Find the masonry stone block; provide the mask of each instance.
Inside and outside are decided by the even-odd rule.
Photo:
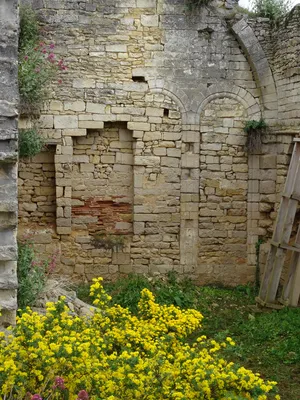
[[[152,166],[156,166],[160,165],[160,157],[154,156],[135,156],[134,159],[134,164],[137,165]]]
[[[156,15],[141,15],[141,22],[142,26],[150,27],[154,27],[158,26],[158,16]]]
[[[264,155],[260,157],[260,168],[263,169],[273,169],[277,167],[277,155],[275,154],[270,154],[268,155]]]
[[[54,118],[54,128],[57,129],[65,129],[78,128],[78,117],[74,115],[55,115]]]
[[[276,187],[276,182],[272,181],[261,181],[260,184],[260,193],[265,194],[270,194],[275,193]]]
[[[113,44],[111,45],[106,45],[106,50],[107,52],[122,53],[126,53],[127,51],[127,45],[125,44]]]
[[[182,167],[185,168],[198,168],[200,160],[199,159],[199,155],[195,154],[188,154],[188,153],[182,155],[182,161],[181,159]]]
[[[104,125],[104,122],[100,121],[95,121],[89,120],[91,121],[85,120],[87,121],[79,121],[78,123],[78,127],[82,129],[82,128],[87,129],[103,129]]]
[[[149,123],[141,122],[128,122],[127,126],[128,128],[128,129],[136,131],[150,131],[150,125]]]

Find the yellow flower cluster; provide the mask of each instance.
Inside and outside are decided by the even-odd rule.
[[[109,297],[103,289],[100,278],[94,280],[91,291],[97,309],[93,315],[82,318],[72,315],[63,298],[54,304],[48,303],[46,315],[40,315],[28,308],[19,319],[12,335],[7,338],[3,337],[0,352],[0,399],[24,399],[27,393],[36,394],[33,398],[53,399],[130,400],[138,399],[149,400],[229,399],[233,400],[252,399],[263,400],[280,398],[272,394],[276,382],[266,382],[256,374],[242,367],[238,367],[222,358],[220,354],[225,347],[235,345],[230,337],[221,344],[202,336],[191,344],[186,340],[190,334],[201,327],[202,314],[195,310],[182,310],[174,306],[162,306],[157,304],[152,293],[145,288],[142,292],[137,316],[132,315],[128,310],[118,306],[109,306]]]

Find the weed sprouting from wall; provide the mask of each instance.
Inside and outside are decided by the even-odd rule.
[[[30,128],[32,129],[24,130],[20,130],[19,133],[19,157],[21,158],[25,158],[32,157],[41,152],[44,147],[44,139],[41,137],[36,128]]]
[[[40,111],[43,101],[47,99],[50,84],[58,72],[66,69],[63,60],[57,60],[54,51],[55,47],[54,43],[46,44],[41,40],[40,33],[40,28],[37,16],[33,9],[29,6],[20,6],[20,21],[19,48],[18,79],[20,99],[20,114],[25,115],[33,121],[32,125],[35,125],[34,121],[39,117]],[[42,150],[44,143],[35,127],[28,130],[20,131],[19,139],[19,153],[20,157],[30,157],[35,155]]]
[[[20,9],[20,24],[19,47],[19,66],[18,75],[20,98],[20,105],[21,113],[29,116],[38,114],[40,108],[42,103],[47,97],[49,85],[56,75],[59,70],[66,70],[63,60],[57,60],[54,52],[55,46],[52,42],[48,45],[41,41],[39,23],[36,13],[28,6],[22,6]]]
[[[43,260],[39,258],[33,244],[27,239],[18,241],[18,263],[17,267],[18,283],[18,306],[21,310],[28,306],[33,306],[38,296],[44,288],[48,277],[54,272],[57,262],[58,252],[54,253],[51,258]]]
[[[263,137],[265,134],[267,129],[267,125],[264,120],[260,119],[262,120],[257,121],[253,120],[247,121],[245,122],[244,131],[247,135],[246,147],[246,151],[250,154],[252,154],[257,153],[261,151]]]

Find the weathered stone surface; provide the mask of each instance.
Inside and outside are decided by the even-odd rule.
[[[43,107],[41,122],[45,125],[42,133],[56,148],[56,156],[51,150],[30,161],[21,161],[19,180],[20,204],[19,208],[20,228],[25,228],[29,224],[45,242],[39,244],[42,255],[50,255],[58,245],[63,255],[59,263],[60,273],[82,279],[90,279],[99,274],[109,277],[128,272],[165,272],[171,270],[189,274],[200,282],[244,283],[254,278],[255,246],[259,235],[269,236],[275,217],[280,193],[283,189],[293,134],[299,133],[299,71],[294,55],[298,53],[296,14],[291,14],[288,25],[279,20],[277,33],[267,21],[250,19],[237,22],[229,33],[224,10],[217,8],[208,15],[205,10],[192,19],[184,17],[184,4],[177,1],[132,0],[120,1],[102,0],[100,5],[80,3],[79,9],[68,10],[69,5],[44,2],[40,12],[47,29],[47,37],[62,44],[58,50],[67,60],[68,68],[62,75],[62,85],[51,85],[51,99]],[[245,121],[264,117],[272,127],[263,140],[262,153],[253,155],[245,151],[246,135],[243,131]],[[7,144],[16,137],[16,127],[12,123],[14,108],[12,98],[7,98],[0,108],[9,115],[0,131],[7,142],[0,147],[0,159],[12,164],[16,158],[16,147]],[[0,209],[13,210],[12,199],[5,200],[9,190],[0,184]],[[3,182],[15,175],[3,167]],[[13,218],[2,219],[8,228]],[[273,126],[276,121],[281,123],[280,131]],[[96,243],[94,237],[98,234],[103,238]],[[4,92],[11,94],[4,82]],[[70,23],[75,33],[70,36]]]
[[[14,323],[17,306],[16,290],[17,286],[17,280],[15,260],[17,260],[16,225],[17,185],[17,133],[16,129],[18,102],[17,52],[18,46],[18,0],[0,2],[0,46],[1,50],[0,107],[0,307],[2,315],[0,320],[0,324]]]

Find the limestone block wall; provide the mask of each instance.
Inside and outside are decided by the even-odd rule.
[[[16,294],[17,284],[16,262],[17,258],[16,230],[17,220],[17,111],[18,99],[17,74],[18,12],[17,14],[17,0],[0,0],[0,50],[1,54],[0,79],[0,192],[0,307],[1,311],[0,324],[7,324],[14,323],[17,300]]]
[[[109,278],[121,273],[165,273],[172,270],[187,274],[200,282],[245,283],[254,278],[256,261],[255,244],[259,238],[269,238],[276,215],[276,206],[288,166],[292,138],[297,132],[297,125],[291,114],[284,127],[278,126],[281,90],[272,64],[274,51],[269,34],[271,27],[267,21],[228,20],[227,12],[219,2],[189,14],[182,2],[170,0],[80,1],[55,2],[44,0],[33,2],[45,26],[45,41],[56,45],[56,55],[65,59],[69,69],[60,76],[62,83],[52,82],[50,100],[45,103],[40,120],[40,132],[55,149],[53,170],[43,169],[49,163],[46,159],[30,171],[31,161],[22,163],[20,176],[20,232],[32,232],[44,255],[54,248],[60,250],[59,272],[86,280],[100,274]],[[244,121],[262,117],[269,123],[272,131],[265,137],[261,152],[252,156],[245,152]],[[54,170],[55,198],[53,192],[38,200],[33,186],[47,186]],[[21,172],[33,173],[33,179],[23,180]],[[56,213],[54,224],[49,219],[53,205]],[[30,197],[32,211],[23,209]],[[40,160],[50,154],[42,152]],[[116,239],[123,245],[112,245]]]
[[[204,275],[204,279],[209,277],[208,270],[222,282],[223,278],[239,281],[243,275],[245,281],[250,280],[254,270],[248,268],[247,251],[247,203],[248,181],[248,157],[245,151],[246,135],[241,129],[246,118],[245,110],[239,102],[233,99],[215,99],[210,102],[202,112],[200,127],[202,138],[200,149],[200,167],[201,171],[200,188],[201,188],[199,218],[199,265]]]
[[[278,93],[278,121],[283,128],[286,127],[287,131],[291,131],[291,127],[293,127],[292,131],[299,132],[299,122],[300,114],[298,105],[300,98],[300,76],[299,63],[300,45],[299,38],[300,16],[300,6],[296,5],[291,12],[274,26],[270,24],[268,20],[260,19],[254,21],[250,20],[249,23],[252,27],[267,57],[273,75],[277,93]]]

